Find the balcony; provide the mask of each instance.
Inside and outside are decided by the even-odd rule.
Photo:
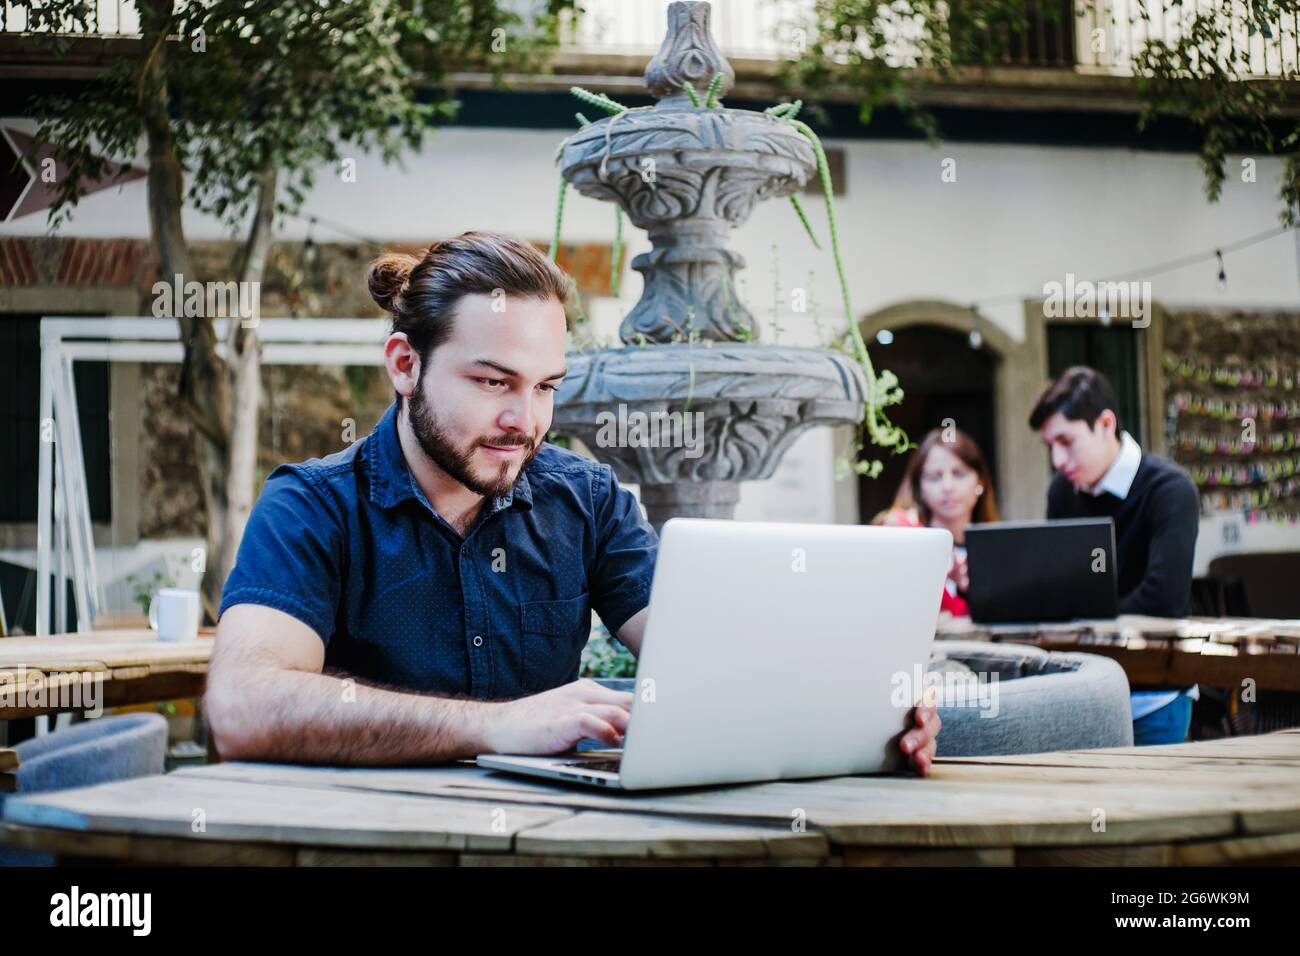
[[[1013,34],[1004,27],[989,47],[1001,51],[992,62],[969,63],[930,85],[918,98],[932,105],[1022,109],[1076,109],[1126,112],[1135,108],[1134,55],[1150,41],[1177,39],[1185,14],[1161,10],[1162,4],[1147,2],[1150,20],[1138,15],[1140,0],[1060,0],[1059,16],[1031,18],[1027,29]],[[533,90],[563,90],[576,83],[634,95],[642,92],[641,73],[662,39],[668,0],[582,0],[583,13],[566,18],[550,75],[508,76],[507,81]],[[139,41],[139,17],[132,0],[96,0],[89,29],[31,30],[25,13],[8,0],[0,0],[0,76],[91,76],[108,58],[134,50]],[[712,0],[712,31],[737,73],[733,98],[771,99],[780,89],[781,62],[796,58],[806,36],[813,0]],[[1265,32],[1249,29],[1249,0],[1184,0],[1183,9],[1230,8],[1233,28],[1221,55],[1241,76],[1295,80],[1300,69],[1300,14],[1289,10]],[[915,40],[918,26],[901,14],[892,25],[899,37],[888,58],[897,65],[926,71]],[[490,87],[493,79],[482,72],[452,73],[451,81],[465,88]],[[54,56],[50,44],[31,41],[53,33],[72,39],[68,51]],[[851,87],[830,91],[824,98],[851,102],[859,95]],[[962,5],[955,4],[950,30],[969,29],[961,23]],[[516,0],[516,6],[529,7],[529,0]]]
[[[3,10],[3,32],[25,34],[36,32],[47,34],[52,33],[69,36],[138,38],[140,34],[139,16],[134,3],[129,0],[95,0],[88,30],[73,24],[65,24],[53,30],[44,25],[36,26],[29,22],[28,11],[7,0],[0,0],[0,6]]]
[[[1058,18],[1031,18],[1030,28],[1015,36],[1004,30],[1001,38],[1008,52],[999,59],[1002,66],[1062,68],[1086,74],[1133,76],[1133,54],[1152,39],[1170,41],[1179,36],[1183,17],[1148,1],[1152,16],[1148,22],[1138,14],[1139,0],[1062,0]],[[810,0],[712,0],[712,25],[715,38],[728,57],[775,60],[795,56],[797,32],[814,5]],[[645,59],[657,50],[668,0],[631,4],[618,0],[583,0],[584,14],[567,23],[563,46],[574,53],[628,55]],[[1269,26],[1273,37],[1249,30],[1247,1],[1237,0],[1233,6],[1233,44],[1222,53],[1241,64],[1240,71],[1255,76],[1293,76],[1297,69],[1298,22],[1294,11]],[[897,21],[900,40],[896,56],[903,62],[916,53],[907,40],[909,23],[902,17]],[[1210,9],[1212,0],[1188,0],[1183,7]]]

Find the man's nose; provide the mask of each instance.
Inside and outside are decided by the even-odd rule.
[[[1058,446],[1052,448],[1051,455],[1053,468],[1060,471],[1066,463],[1067,456],[1063,449]]]
[[[531,439],[536,425],[536,415],[533,406],[533,396],[531,391],[513,401],[502,413],[499,419],[499,424],[504,428],[520,431]]]

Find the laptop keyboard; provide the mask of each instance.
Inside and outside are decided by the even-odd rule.
[[[618,773],[620,766],[620,759],[604,759],[602,760],[588,760],[565,762],[561,763],[561,766],[573,767]]]

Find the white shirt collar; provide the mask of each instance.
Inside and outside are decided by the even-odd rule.
[[[1141,448],[1127,431],[1121,433],[1121,449],[1102,478],[1091,488],[1086,490],[1096,498],[1107,491],[1121,499],[1126,498],[1140,465],[1141,459]]]

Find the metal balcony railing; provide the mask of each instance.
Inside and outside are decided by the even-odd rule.
[[[1184,0],[1178,5],[1150,0],[1061,0],[1057,17],[1029,16],[1027,28],[1015,34],[1001,27],[996,65],[1068,69],[1090,74],[1133,75],[1133,54],[1151,39],[1175,40],[1194,11],[1220,10],[1223,21],[1231,23],[1231,40],[1219,53],[1236,63],[1240,73],[1256,76],[1296,76],[1300,30],[1295,11],[1284,12],[1264,30],[1250,31],[1250,0]],[[800,25],[813,5],[812,0],[712,0],[712,32],[727,57],[778,58],[797,56]],[[577,52],[653,55],[662,37],[668,0],[583,0],[584,15],[569,19],[563,35],[565,48]],[[916,46],[909,38],[914,25],[901,15],[892,22],[899,40],[890,57],[901,65],[911,65],[918,61]],[[951,30],[964,29],[961,0],[953,0]],[[1149,18],[1141,16],[1139,9],[1149,10]]]
[[[1253,76],[1296,77],[1300,26],[1295,9],[1281,13],[1278,20],[1267,25],[1268,36],[1258,26],[1253,32],[1250,27],[1250,4],[1245,0],[1183,0],[1182,7],[1148,0],[1143,5],[1150,17],[1138,16],[1139,0],[1090,0],[1076,18],[1076,69],[1081,72],[1120,75],[1133,75],[1132,56],[1152,38],[1171,41],[1179,36],[1192,12],[1219,10],[1223,21],[1230,24],[1230,41],[1219,51],[1221,57],[1237,64],[1237,72]]]
[[[657,51],[665,33],[667,0],[582,0],[583,14],[566,18],[562,35],[562,46],[573,51],[607,54],[624,54],[651,57]],[[775,59],[793,54],[798,48],[792,27],[810,6],[807,0],[711,0],[710,24],[715,41],[727,58]]]
[[[1250,27],[1251,0],[1184,0],[1178,5],[1148,0],[1061,0],[1058,17],[1031,17],[1028,28],[1012,35],[1002,28],[996,65],[1065,69],[1082,73],[1127,76],[1133,74],[1133,54],[1151,39],[1174,40],[1193,11],[1219,10],[1224,22],[1231,24],[1230,39],[1218,53],[1246,75],[1294,77],[1300,69],[1300,16],[1293,8],[1262,29]],[[803,22],[814,0],[712,0],[711,24],[715,38],[728,58],[778,59],[796,57],[806,41]],[[667,0],[582,0],[583,14],[567,17],[562,31],[562,49],[568,54],[622,54],[649,57],[656,53],[664,31]],[[94,0],[94,11],[88,29],[72,25],[34,30],[26,12],[9,0],[0,0],[0,33],[19,34],[34,32],[103,37],[139,37],[140,19],[132,0]],[[901,14],[893,22],[899,41],[889,55],[899,65],[918,64],[914,24]],[[960,0],[954,0],[951,30],[963,29]]]
[[[140,33],[139,15],[132,0],[95,0],[87,28],[73,23],[58,24],[52,30],[46,25],[38,25],[25,7],[20,7],[7,0],[0,0],[0,8],[3,12],[0,18],[0,32],[13,34],[35,32],[75,36],[112,37],[138,37]]]

